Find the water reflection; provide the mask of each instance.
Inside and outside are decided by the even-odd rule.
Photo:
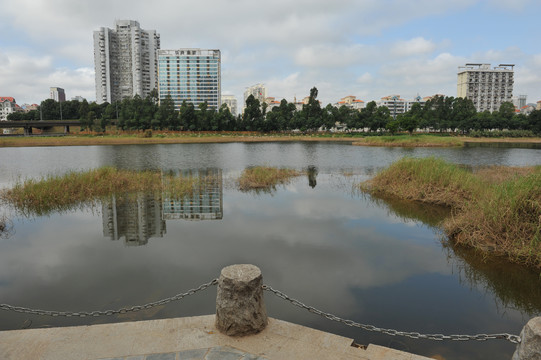
[[[166,232],[166,220],[218,220],[223,219],[223,178],[221,169],[197,169],[193,170],[170,170],[163,173],[162,181],[172,181],[176,178],[194,178],[198,180],[192,191],[181,196],[172,194],[166,191],[154,194],[143,193],[133,194],[114,194],[108,198],[101,200],[102,206],[103,235],[113,240],[119,240],[123,239],[125,244],[130,246],[147,245],[149,238],[162,238]],[[166,183],[164,188],[168,188]]]
[[[121,196],[113,195],[108,199],[102,199],[102,206],[103,236],[109,237],[113,240],[119,240],[124,239],[124,243],[130,246],[145,245],[151,237],[163,237],[166,231],[166,224],[163,218],[163,212],[160,199],[153,194],[148,194],[141,193],[134,195],[129,195]]]
[[[541,313],[541,279],[538,273],[532,270],[510,262],[500,257],[491,256],[474,249],[456,245],[446,239],[443,244],[448,251],[448,257],[459,277],[459,281],[471,288],[482,289],[487,293],[495,294],[499,304],[497,312],[504,313],[511,308],[527,314],[531,317]],[[391,213],[396,215],[407,221],[408,219],[422,222],[433,227],[437,228],[447,216],[451,216],[451,209],[392,198],[384,198],[370,195],[370,199],[381,206],[386,205]]]
[[[315,188],[317,184],[317,180],[316,179],[318,172],[317,168],[314,166],[312,165],[308,167],[307,172],[309,186],[312,188]]]
[[[165,192],[163,200],[163,218],[166,220],[175,220],[179,219],[190,220],[218,220],[223,219],[223,178],[221,169],[202,169],[198,170],[186,170],[168,171],[167,175],[195,178],[199,179],[199,184],[194,188],[192,193],[184,196],[171,196]]]
[[[541,313],[541,279],[538,272],[532,270],[519,265],[513,264],[508,262],[503,259],[495,257],[489,257],[473,249],[462,247],[458,247],[451,243],[445,243],[452,252],[451,256],[456,260],[455,266],[460,276],[460,280],[465,284],[471,287],[483,288],[487,294],[492,293],[496,294],[500,302],[501,311],[503,312],[510,308],[516,309],[527,314],[531,317],[536,316]]]

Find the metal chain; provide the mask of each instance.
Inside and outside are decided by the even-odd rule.
[[[502,339],[518,345],[521,341],[520,336],[503,333],[499,334],[456,335],[430,334],[423,334],[416,332],[406,332],[389,329],[379,328],[372,325],[367,325],[358,323],[351,320],[344,319],[329,313],[324,312],[290,297],[283,293],[267,285],[263,285],[262,289],[273,293],[278,297],[290,302],[296,306],[307,310],[312,313],[322,316],[330,320],[342,323],[348,326],[360,328],[368,331],[377,332],[393,336],[403,336],[415,339],[426,339],[440,341],[446,340],[463,341],[474,340],[479,341],[483,341],[495,339]]]
[[[118,314],[124,314],[130,312],[136,312],[167,304],[173,301],[177,301],[187,296],[189,296],[213,286],[218,284],[218,278],[211,281],[200,286],[183,293],[178,294],[171,297],[142,305],[129,307],[130,308],[123,308],[116,310],[95,311],[89,312],[72,312],[52,311],[35,309],[13,306],[6,304],[0,304],[0,310],[6,310],[29,314],[49,316],[56,317],[60,316],[69,317],[85,317],[110,316]]]

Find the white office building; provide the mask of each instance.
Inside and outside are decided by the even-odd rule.
[[[183,102],[192,103],[196,108],[202,103],[206,102],[209,108],[218,110],[221,104],[221,54],[219,49],[201,49],[183,48],[185,49],[165,50],[157,50],[158,57],[159,97],[161,101],[170,96],[175,105],[175,109],[179,110]]]
[[[96,98],[97,103],[109,102],[110,103],[138,95],[144,98],[154,89],[158,88],[157,77],[157,63],[156,52],[160,47],[160,37],[155,30],[143,30],[137,21],[127,20],[118,20],[115,24],[115,28],[111,29],[103,27],[94,32],[94,51]]]
[[[489,64],[467,64],[464,66],[459,67],[457,86],[457,96],[460,97],[470,99],[479,113],[487,110],[491,112],[499,110],[501,104],[505,102],[512,102],[513,98],[514,68],[514,64],[502,64],[491,69]]]

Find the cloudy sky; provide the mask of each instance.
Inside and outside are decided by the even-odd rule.
[[[541,100],[541,49],[539,45],[541,0],[277,0],[264,2],[251,0],[16,0],[0,0],[0,96],[14,96],[18,104],[39,102],[49,97],[49,86],[64,87],[68,100],[76,94],[95,101],[93,50],[93,31],[101,27],[113,28],[116,19],[138,20],[143,29],[159,31],[162,50],[189,47],[220,49],[222,53],[222,93],[236,95],[240,102],[245,88],[256,83],[265,83],[268,95],[289,100],[304,98],[313,86],[318,87],[320,100],[326,105],[350,94],[368,102],[392,94],[399,94],[406,99],[437,94],[456,96],[457,68],[466,63],[516,64],[514,94],[527,94],[529,103]]]

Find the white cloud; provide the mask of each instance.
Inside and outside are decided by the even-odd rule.
[[[428,54],[434,51],[436,47],[434,43],[421,37],[417,37],[407,41],[402,41],[395,43],[391,49],[391,53],[397,56],[408,56],[417,55]]]
[[[0,68],[0,87],[4,93],[2,96],[13,96],[16,100],[18,104],[38,102],[49,97],[49,87],[56,86],[66,89],[67,97],[70,98],[76,95],[80,95],[89,99],[95,98],[94,81],[94,73],[93,69],[87,68],[71,69],[65,68],[54,68],[53,59],[51,56],[42,57],[29,55],[24,53],[10,52],[0,53],[0,59],[3,65]]]
[[[113,28],[115,19],[137,19],[143,29],[156,29],[161,35],[162,48],[194,47],[222,49],[223,88],[241,98],[245,87],[262,82],[267,84],[269,95],[291,99],[306,94],[312,86],[317,85],[323,102],[334,102],[348,92],[370,100],[396,91],[427,94],[437,90],[454,96],[456,90],[456,67],[464,62],[511,62],[528,69],[529,74],[535,74],[541,61],[539,55],[528,55],[529,48],[510,47],[517,44],[503,43],[491,50],[479,45],[477,54],[462,50],[462,45],[469,41],[458,28],[445,32],[433,27],[434,19],[456,18],[481,8],[500,13],[507,7],[513,7],[513,14],[539,11],[539,2],[524,0],[497,0],[491,8],[479,0],[420,0],[414,3],[397,0],[339,0],[331,2],[321,0],[277,1],[264,5],[248,0],[221,1],[217,0],[156,0],[151,7],[168,11],[149,11],[149,3],[140,0],[50,1],[21,0],[16,3],[0,0],[0,28],[11,35],[0,44],[1,75],[0,84],[4,96],[11,95],[37,103],[48,96],[48,81],[61,82],[53,74],[66,77],[66,93],[81,95],[93,100],[94,86],[90,72],[93,67],[93,31],[103,27]],[[480,14],[479,24],[470,24],[474,32],[486,37],[484,14]],[[522,27],[509,22],[507,30],[517,34],[514,39],[524,38]],[[533,97],[541,97],[541,89],[528,85]],[[490,36],[497,37],[499,29],[490,29]],[[446,61],[442,54],[448,54],[451,60]],[[516,75],[518,79],[534,80]]]
[[[295,58],[296,64],[301,66],[326,68],[347,67],[354,65],[358,65],[368,59],[370,54],[374,52],[374,50],[360,44],[342,45],[327,44],[325,45],[318,45],[301,47],[296,53]]]

